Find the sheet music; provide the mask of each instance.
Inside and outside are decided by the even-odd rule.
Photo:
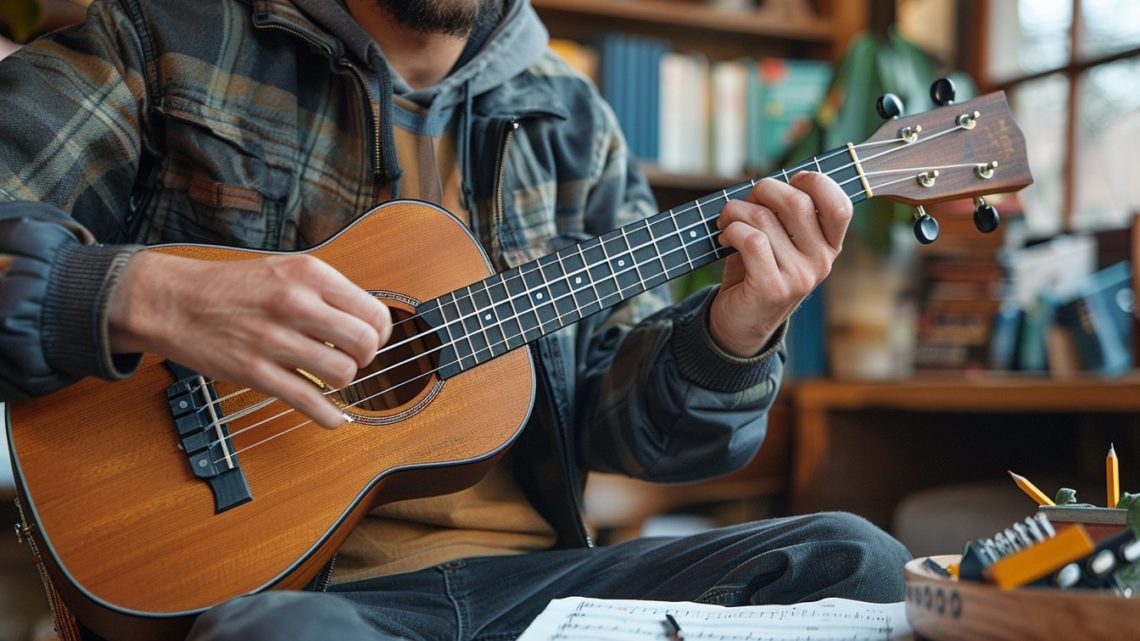
[[[730,607],[684,602],[609,600],[573,597],[553,600],[517,641],[664,641],[670,639],[666,632],[665,613],[672,614],[688,641],[911,641],[911,628],[905,618],[905,603],[877,604],[834,598],[804,604]]]

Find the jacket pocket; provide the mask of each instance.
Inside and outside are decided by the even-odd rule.
[[[279,248],[293,174],[280,163],[272,164],[266,147],[273,145],[279,154],[283,148],[280,139],[269,135],[236,116],[175,96],[167,96],[158,110],[164,115],[166,146],[155,194],[150,200],[148,216],[151,225],[145,237],[148,242],[201,242],[262,249]]]

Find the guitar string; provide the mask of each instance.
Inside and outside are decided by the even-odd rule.
[[[794,174],[813,165],[818,166],[818,161],[827,160],[838,155],[850,152],[844,147],[826,155],[816,156],[810,160],[803,163],[781,171],[785,176],[789,173]],[[862,148],[892,144],[899,144],[910,145],[916,143],[908,143],[904,138],[881,141],[867,142],[852,146],[857,150]],[[377,356],[385,350],[394,348],[423,336],[426,332],[400,340],[401,342],[386,345],[373,356]],[[231,393],[211,403],[217,404],[251,391],[249,387]],[[669,213],[673,216],[686,213],[700,208],[696,205],[676,211],[668,210],[659,213]],[[847,164],[833,168],[827,172],[820,172],[828,175],[855,166],[854,161]],[[512,279],[534,273],[542,267],[537,265],[536,268],[529,271],[520,271],[510,277]],[[415,314],[394,323],[392,327],[413,321],[421,315]],[[203,387],[215,382],[215,379],[208,379],[191,391],[195,392]],[[477,312],[446,322],[450,324],[464,320]],[[460,297],[456,297],[456,301],[471,298],[472,294],[464,294]],[[740,186],[733,189],[729,193],[735,194],[747,187]],[[757,180],[753,179],[747,189],[754,187]],[[197,411],[204,411],[208,406],[204,406]],[[252,408],[256,411],[261,408]],[[575,274],[583,270],[577,270]],[[508,279],[504,279],[504,285]]]
[[[464,314],[457,304],[460,297],[454,297],[453,303],[461,315],[456,319],[444,322],[439,328],[444,329],[457,322],[460,322],[477,315],[484,314],[491,310],[495,317],[500,330],[504,321],[498,317],[498,313],[493,311],[495,306],[500,305],[504,302],[510,303],[513,309],[513,300],[526,296],[536,291],[544,289],[548,289],[550,285],[565,280],[569,280],[569,278],[584,271],[588,273],[590,269],[601,264],[600,262],[593,265],[585,264],[584,260],[584,267],[547,282],[543,277],[544,282],[543,285],[532,287],[520,293],[511,293],[508,288],[507,291],[512,294],[505,300],[497,303],[492,301],[490,307],[480,307],[468,313]],[[670,238],[694,227],[700,227],[713,218],[708,218],[691,224],[684,227],[679,227],[674,231],[664,235],[660,239],[652,237],[652,232],[650,232],[651,240],[635,247],[631,247],[624,252],[620,252],[612,256],[608,256],[608,262],[616,258],[628,255],[633,256],[636,251],[651,246],[657,246],[658,241]],[[354,380],[348,386],[355,385],[385,373],[391,370],[406,364],[412,362],[420,357],[431,353],[438,350],[452,346],[459,340],[452,340],[451,342],[443,344],[426,352],[422,352],[415,357],[400,362]],[[238,410],[231,415],[231,420],[235,420],[265,408],[277,400],[275,397],[269,397]],[[961,167],[973,167],[977,164],[962,164],[914,169],[885,170],[871,173],[875,174],[908,172],[915,171],[928,171],[934,169],[945,169]],[[377,355],[387,350],[407,343],[418,338],[430,335],[434,333],[438,333],[438,329],[431,329],[401,340],[380,350]],[[249,391],[247,388],[230,394],[215,401],[208,402],[207,406],[214,405]],[[589,288],[584,287],[579,289],[575,289],[571,286],[568,293],[553,299],[556,301],[573,295],[574,293],[584,291]],[[856,176],[838,183],[841,187],[857,180],[860,180],[861,176],[856,174]],[[321,392],[326,396],[336,393],[345,388],[335,388]],[[514,320],[529,312],[525,311],[508,317],[505,320]],[[651,259],[645,263],[642,263],[616,273],[625,273],[643,264],[655,261]],[[541,264],[535,270],[528,272],[520,272],[520,276],[532,273],[541,269]],[[931,138],[940,135],[954,131],[954,128],[931,136]],[[690,211],[694,208],[700,210],[698,205],[680,212]],[[464,335],[460,340],[469,339],[470,333]],[[840,170],[843,168],[838,168],[831,170],[829,174]],[[472,296],[471,294],[466,294],[461,298],[465,299]],[[733,191],[737,191],[746,188],[742,186]],[[551,303],[540,303],[539,307],[543,306]],[[466,332],[466,328],[461,325],[460,329]],[[482,332],[486,335],[486,328],[482,328]],[[867,159],[873,159],[878,156],[871,156]],[[862,176],[868,175],[868,172],[863,172]],[[504,279],[504,289],[507,281],[507,279]],[[756,180],[749,181],[754,185]],[[856,192],[857,195],[866,192]],[[450,329],[447,336],[451,336]],[[414,318],[419,315],[409,317]],[[646,229],[650,226],[647,224]]]
[[[432,370],[428,371],[384,389],[365,398],[345,406],[341,409],[351,408],[388,393],[398,388],[435,373],[442,369],[462,362],[463,358],[471,358],[475,359],[477,364],[480,364],[474,354],[486,350],[490,350],[502,343],[506,343],[509,345],[510,340],[521,336],[525,339],[526,329],[523,332],[503,339],[487,346],[474,351],[470,357],[460,357],[458,360],[439,366]],[[238,450],[229,453],[231,457],[250,450],[283,435],[305,426],[313,422],[312,418],[262,440],[258,441]],[[237,435],[292,412],[296,410],[290,408],[272,417],[263,420],[259,422],[236,431],[228,435],[223,439],[211,442],[208,447],[220,444],[223,440],[230,441]],[[906,176],[906,177],[883,183],[872,187],[871,191],[913,179],[913,176]],[[731,249],[727,247],[720,247],[715,250],[703,254],[695,259],[697,260],[713,254],[719,254],[721,251]],[[607,295],[607,297],[619,294],[622,290],[639,285],[639,283],[623,287],[619,287],[615,293]],[[709,240],[723,233],[719,230],[701,240]],[[415,360],[431,352],[426,352],[410,360]],[[223,458],[213,461],[216,464],[226,460],[224,456]],[[689,246],[684,244],[682,247],[669,250],[671,252]],[[856,195],[865,194],[866,191],[856,192]],[[656,260],[656,258],[645,261],[647,263]],[[560,319],[565,314],[558,314]],[[715,216],[705,220],[713,220]],[[545,305],[553,304],[552,302],[543,304]],[[454,344],[457,341],[453,341],[449,346]],[[543,322],[540,319],[540,326]],[[557,307],[555,311],[557,314]]]
[[[526,333],[531,330],[524,329],[520,321],[518,325],[522,332],[508,337],[504,334],[504,339],[493,343],[488,342],[487,346],[474,349],[474,345],[470,356],[460,356],[457,360],[437,366],[437,368],[405,381],[346,407],[350,407],[393,390],[405,384],[415,381],[424,376],[432,374],[441,369],[457,364],[461,366],[464,359],[474,359],[479,364],[476,354],[484,350],[493,348],[501,343],[509,343],[511,339],[521,337],[525,338]],[[584,292],[591,287],[584,287],[572,290],[567,293],[550,300],[526,311],[520,312],[506,318],[506,321],[518,319],[525,315],[533,312],[539,323],[538,330],[543,325],[552,321],[543,321],[538,313],[538,309],[553,305],[558,318],[553,320],[559,320],[566,315],[558,312],[556,303],[577,292]],[[456,346],[464,338],[451,340],[431,349],[417,354],[413,357],[392,365],[361,378],[356,382],[360,382],[416,361],[434,352]],[[655,257],[622,270],[614,272],[605,279],[612,279],[618,287],[611,293],[599,298],[598,303],[601,307],[597,311],[604,309],[609,305],[601,303],[601,299],[616,295],[620,296],[625,289],[642,284],[641,281],[622,287],[616,277],[634,270],[638,267],[659,260]],[[295,410],[289,408],[284,411],[253,424],[231,433],[230,438],[287,414]],[[676,251],[682,250],[688,247],[714,238],[716,233],[682,245],[660,255],[664,256]],[[250,413],[240,410],[232,415],[225,417],[230,421],[242,418]],[[719,250],[712,252],[707,252],[691,260],[699,260]],[[263,405],[257,404],[264,407],[280,399],[270,397],[270,402]],[[327,395],[343,390],[342,388],[323,393]],[[220,443],[223,439],[210,442],[210,446]],[[581,311],[575,302],[576,311]],[[707,222],[713,218],[708,218],[701,222]],[[501,327],[504,321],[499,321]]]
[[[941,136],[963,128],[963,124],[956,126],[935,134],[909,142],[901,137],[884,141],[866,142],[851,147],[857,149],[875,146],[903,144],[903,147],[895,147],[863,159],[859,162],[863,163],[913,145],[935,139]],[[445,328],[456,323],[460,323],[469,318],[486,312],[487,308],[478,308],[464,315],[460,309],[461,316],[449,321],[445,319],[444,325],[405,338],[395,343],[386,345],[375,353],[374,358],[382,353],[433,333],[437,333],[438,329]],[[834,151],[824,156],[816,156],[802,164],[793,166],[790,170],[793,174],[814,164],[818,168],[818,161],[829,159],[848,151],[848,147]],[[264,408],[276,400],[272,397],[255,403],[234,413],[234,418],[239,418]],[[198,410],[199,413],[212,405],[216,405],[251,391],[249,388],[243,388],[209,403]],[[536,264],[534,269],[527,271],[521,271],[508,277],[503,278],[502,283],[505,289],[508,282],[515,279],[524,279],[524,285],[526,275],[541,271],[542,265]],[[561,281],[584,271],[588,272],[591,267],[598,265],[585,265],[581,268],[547,283],[544,276],[544,286]],[[683,214],[699,208],[701,204],[698,198],[690,207],[678,211],[666,210],[673,219],[679,214]],[[650,231],[651,241],[630,249],[617,255],[622,256],[651,245],[655,245],[659,239],[654,238]],[[857,165],[853,162],[833,168],[824,173],[829,175]],[[755,186],[757,180],[752,178],[747,186],[742,185],[733,189],[731,193],[735,194],[745,189],[750,189]],[[473,298],[474,293],[467,293],[461,297],[453,296],[452,304],[459,310],[458,301]],[[529,289],[525,292],[511,295],[505,302],[509,302],[522,296],[528,295],[535,289]],[[414,314],[392,325],[393,327],[419,318],[421,314]],[[355,385],[371,377],[382,373],[388,370],[383,370],[353,381],[348,385]],[[696,223],[666,235],[662,239],[668,238],[679,232],[702,223]],[[214,381],[211,379],[191,390],[195,392]],[[888,170],[874,173],[895,173],[909,170]],[[788,168],[780,170],[788,183]],[[339,391],[344,388],[337,388],[323,393],[327,395]],[[858,176],[839,184],[841,186],[858,178]],[[722,189],[727,202],[729,192]],[[870,172],[862,172],[865,177]],[[492,303],[491,307],[501,303]],[[646,230],[651,226],[647,223]]]
[[[384,352],[422,337],[437,333],[439,329],[447,328],[457,322],[461,322],[471,317],[486,313],[489,309],[493,312],[494,307],[505,302],[511,302],[513,308],[513,301],[524,296],[528,296],[533,292],[549,287],[552,284],[567,280],[571,277],[584,271],[588,273],[590,268],[600,265],[602,263],[597,263],[593,265],[585,265],[579,269],[548,282],[543,276],[544,281],[543,285],[530,288],[522,292],[509,296],[506,300],[496,303],[492,301],[490,307],[480,307],[467,314],[463,314],[458,305],[458,301],[460,297],[453,296],[454,300],[452,304],[460,311],[461,316],[453,320],[446,321],[438,327],[411,336],[391,345],[386,346],[374,355],[378,355]],[[632,256],[636,259],[633,255],[635,251],[648,247],[651,245],[656,246],[658,241],[667,239],[682,232],[704,224],[716,217],[716,215],[711,218],[702,220],[678,229],[663,236],[660,239],[654,238],[652,232],[650,232],[651,241],[618,253],[614,256],[607,256],[607,262],[611,261],[615,258],[622,257],[628,255]],[[348,386],[355,385],[415,360],[434,351],[454,345],[458,341],[452,340],[450,343],[442,344],[438,347],[420,354],[415,357],[390,366],[362,377],[351,382]],[[277,400],[275,397],[269,397],[238,410],[232,415],[230,420],[236,420],[270,405]],[[247,388],[232,393],[215,401],[210,401],[204,406],[198,410],[199,414],[204,409],[245,393],[251,390]],[[977,167],[976,163],[969,164],[950,165],[937,167],[928,167],[917,171],[927,171],[939,169],[945,169],[961,167]],[[928,137],[924,140],[931,140],[954,131],[964,128],[961,124]],[[861,162],[866,162],[898,150],[897,148],[888,150],[861,160]],[[856,180],[860,180],[862,176],[868,175],[866,171],[861,174],[839,183],[840,187]],[[526,274],[530,274],[540,270],[542,266],[538,265],[535,270],[527,272],[520,272],[510,277],[511,279],[523,277]],[[874,172],[875,174],[904,172],[914,171],[911,169],[901,169],[899,170],[889,170]],[[840,171],[843,169],[854,165],[854,163],[830,170],[827,175]],[[337,388],[321,392],[326,396],[340,391],[345,388]],[[679,213],[684,213],[695,209],[700,210],[700,203],[696,200],[697,204],[692,207],[680,211]],[[754,185],[757,181],[753,179],[748,187],[741,186],[733,190],[735,192],[748,188]],[[587,288],[583,288],[576,290],[570,287],[571,291],[567,294],[557,298],[561,299],[578,291],[582,291]],[[528,312],[524,312],[508,318],[505,320],[513,320]],[[421,315],[416,314],[410,317],[404,321],[413,319]],[[473,294],[466,294],[462,297],[465,299],[473,296]],[[625,273],[636,267],[624,270],[619,273]],[[469,339],[469,334],[462,336],[462,339]],[[723,190],[727,201],[728,192]],[[505,284],[509,280],[504,278],[503,283],[505,288]],[[466,329],[461,324],[460,329],[466,331]],[[671,214],[674,218],[677,212],[672,212]],[[858,195],[865,192],[860,191],[855,193]],[[541,303],[540,307],[550,303]],[[917,140],[915,143],[907,143],[908,145],[917,144]],[[882,141],[888,143],[896,141],[892,140],[890,141]],[[645,263],[654,261],[656,259],[651,259]],[[447,336],[451,336],[450,329]],[[483,333],[486,334],[486,329],[483,329]],[[648,222],[645,229],[649,228]],[[495,316],[498,321],[498,317],[496,312]],[[807,166],[808,163],[801,166]],[[499,324],[503,322],[500,319]],[[201,385],[196,390],[201,388]],[[442,310],[441,317],[443,317]]]

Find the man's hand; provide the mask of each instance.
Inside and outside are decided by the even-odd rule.
[[[311,383],[295,372],[300,367],[338,388],[351,384],[359,368],[369,364],[391,333],[391,320],[388,308],[321,260],[307,255],[287,255],[240,261],[202,261],[143,250],[129,261],[112,296],[109,316],[111,347],[115,353],[149,352],[165,356],[207,376],[250,387],[277,397],[327,428],[345,422],[341,412]]]
[[[851,200],[832,179],[815,172],[802,172],[792,176],[791,185],[771,179],[759,181],[744,201],[731,201],[724,207],[717,223],[722,232],[719,242],[738,251],[727,259],[721,287],[711,305],[709,328],[714,341],[727,352],[740,357],[752,357],[764,348],[774,333],[811,291],[824,280],[840,250],[852,213]]]

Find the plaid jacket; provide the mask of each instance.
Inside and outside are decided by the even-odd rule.
[[[288,0],[96,0],[85,25],[37,41],[0,64],[0,257],[0,379],[0,401],[44,394],[86,375],[127,377],[135,359],[109,354],[105,307],[120,270],[140,243],[203,242],[269,249],[297,249],[324,239],[304,237],[305,216],[333,217],[338,229],[369,208],[394,177],[384,161],[386,117],[383,77]],[[540,366],[539,402],[519,445],[528,451],[521,484],[567,544],[588,542],[578,514],[584,469],[616,471],[647,479],[683,481],[724,473],[746,464],[762,442],[766,410],[775,397],[784,356],[777,347],[754,359],[736,359],[718,350],[707,334],[709,291],[672,307],[661,288],[537,341],[531,348]],[[468,135],[475,164],[468,178],[473,229],[495,264],[505,269],[655,212],[652,196],[626,149],[614,117],[593,87],[547,51],[529,69],[472,100]],[[519,1],[511,11],[537,21],[530,6]]]

